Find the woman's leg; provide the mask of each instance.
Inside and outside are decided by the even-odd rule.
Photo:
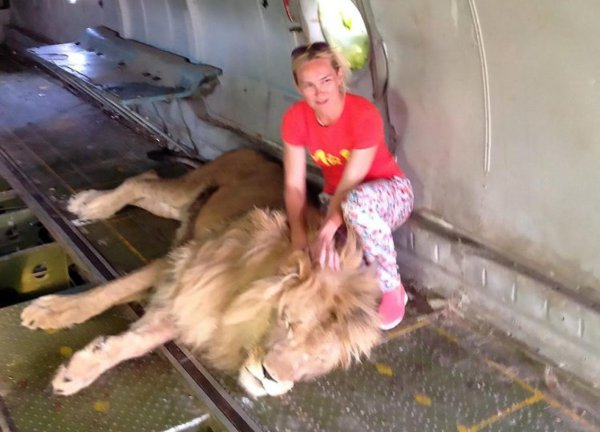
[[[376,272],[383,295],[380,311],[382,318],[382,328],[392,328],[400,322],[404,313],[404,303],[406,298],[396,262],[396,252],[392,232],[405,222],[413,209],[413,194],[411,185],[409,180],[405,178],[395,178],[374,181],[362,184],[349,193],[342,205],[345,222],[352,227],[362,240],[366,260],[368,264],[376,266]]]

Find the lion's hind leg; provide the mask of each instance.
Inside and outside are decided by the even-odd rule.
[[[153,171],[149,171],[127,179],[120,185],[114,189],[101,191],[92,189],[83,191],[76,194],[71,197],[67,205],[68,210],[83,220],[92,220],[107,219],[129,204],[135,204],[136,201],[144,198],[143,194],[147,191],[140,185],[150,181],[159,181],[157,174]]]
[[[60,366],[52,382],[53,392],[60,395],[71,395],[90,385],[103,373],[125,360],[141,356],[176,337],[177,332],[167,312],[161,309],[151,309],[136,323],[127,331],[119,335],[108,337],[103,336],[94,340],[83,349],[75,353],[66,365]]]
[[[156,281],[165,265],[165,260],[156,260],[150,264],[125,276],[82,293],[70,295],[49,295],[38,298],[25,308],[21,314],[22,325],[31,329],[59,329],[81,323],[115,305],[128,301],[134,296],[150,288]]]
[[[90,220],[105,219],[113,215],[115,212],[108,203],[110,204],[110,200],[112,191],[100,191],[92,189],[83,191],[71,196],[67,205],[68,210],[82,220]]]

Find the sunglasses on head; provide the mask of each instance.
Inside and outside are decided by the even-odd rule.
[[[322,41],[318,42],[315,42],[308,45],[304,45],[294,48],[291,53],[291,59],[295,59],[302,55],[306,53],[310,56],[320,52],[324,52],[330,50],[330,46],[327,42]]]

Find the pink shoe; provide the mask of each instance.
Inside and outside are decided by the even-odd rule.
[[[402,285],[401,284],[398,288],[392,291],[383,293],[381,298],[381,302],[378,310],[380,318],[380,328],[383,330],[389,330],[397,326],[403,319],[405,312],[405,306],[408,301],[408,297]]]

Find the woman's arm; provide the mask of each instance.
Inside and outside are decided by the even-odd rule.
[[[290,228],[291,243],[295,249],[306,249],[308,245],[307,239],[305,218],[306,202],[306,153],[304,147],[291,145],[284,142],[284,170],[285,174],[284,197]]]
[[[330,201],[326,218],[313,247],[313,253],[318,259],[322,267],[328,266],[333,269],[339,268],[339,259],[334,247],[333,240],[335,233],[343,221],[341,205],[347,194],[362,182],[367,174],[373,162],[377,149],[376,145],[368,148],[352,150],[346,166],[339,184],[334,195]]]
[[[329,204],[327,216],[327,220],[334,217],[337,221],[337,214],[340,217],[338,227],[341,222],[341,204],[348,193],[363,181],[370,169],[376,154],[377,146],[366,148],[352,150],[342,176],[335,193]]]

